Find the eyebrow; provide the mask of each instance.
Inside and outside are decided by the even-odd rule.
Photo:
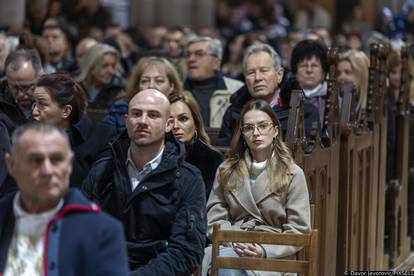
[[[266,122],[268,122],[268,120],[263,120],[255,123],[254,122],[252,123],[244,123],[244,125],[251,125],[258,124]]]

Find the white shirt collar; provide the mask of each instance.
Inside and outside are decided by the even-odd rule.
[[[151,166],[151,170],[152,170],[156,169],[161,162],[162,158],[162,155],[164,151],[165,146],[163,146],[160,151],[153,159],[146,163],[143,167],[143,169],[149,165]],[[131,163],[137,171],[138,171],[131,157],[131,147],[129,147],[128,150],[127,155],[127,159],[126,164]]]
[[[162,156],[165,148],[164,144],[163,146],[158,154],[151,160],[145,164],[141,170],[138,170],[135,165],[131,157],[131,147],[129,147],[127,154],[127,159],[126,163],[128,174],[130,178],[132,191],[137,187],[143,178],[145,176],[153,170],[154,170],[158,167],[162,160]]]
[[[321,96],[326,95],[326,82],[322,82],[313,89],[309,90],[303,90],[306,97],[310,97]]]

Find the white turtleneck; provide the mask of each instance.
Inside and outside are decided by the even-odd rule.
[[[253,160],[252,161],[250,171],[250,183],[252,187],[255,183],[258,176],[259,175],[265,170],[267,162],[267,160],[261,162],[257,162]]]

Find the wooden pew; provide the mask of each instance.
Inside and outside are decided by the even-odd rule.
[[[410,255],[410,247],[411,241],[408,235],[408,163],[409,141],[410,115],[408,98],[409,96],[409,83],[408,60],[408,48],[403,48],[401,54],[402,61],[401,76],[401,84],[399,98],[397,103],[396,126],[395,170],[395,179],[390,180],[387,184],[387,200],[389,204],[388,216],[386,219],[390,220],[389,231],[389,245],[390,267],[398,266]],[[410,220],[414,219],[411,216]]]
[[[318,130],[315,131],[314,143],[311,147],[307,144],[304,129],[303,105],[304,99],[301,91],[292,91],[286,141],[292,151],[296,163],[303,168],[306,176],[309,190],[311,203],[315,205],[315,212],[314,221],[315,227],[318,231],[321,238],[319,244],[318,255],[319,262],[317,275],[335,275],[336,263],[336,258],[331,257],[336,255],[336,245],[337,233],[338,190],[339,166],[339,160],[340,140],[335,138],[339,136],[339,128],[334,128],[335,124],[339,117],[339,112],[338,108],[333,108],[338,101],[338,95],[335,91],[335,71],[337,56],[336,51],[330,51],[329,55],[330,67],[330,78],[328,81],[329,88],[327,93],[328,103],[325,109],[323,131],[321,137]]]
[[[229,147],[221,146],[215,146],[214,144],[214,140],[215,142],[219,134],[220,130],[220,128],[206,128],[206,131],[208,135],[210,138],[210,140],[217,149],[225,156],[226,156],[229,149]]]
[[[386,178],[387,142],[388,117],[387,100],[387,91],[388,87],[386,85],[387,76],[386,63],[390,49],[390,45],[379,46],[376,76],[377,91],[374,95],[376,98],[375,104],[376,108],[373,112],[374,114],[374,120],[377,124],[369,123],[370,127],[374,134],[374,138],[375,148],[374,157],[378,157],[378,166],[372,182],[372,189],[377,192],[375,200],[377,200],[377,206],[371,204],[371,208],[377,208],[377,220],[374,218],[369,221],[370,225],[375,226],[376,222],[377,234],[376,246],[373,242],[370,248],[374,255],[368,267],[387,270],[389,267],[387,262],[385,262],[384,253],[385,201]]]
[[[310,234],[277,233],[249,231],[221,230],[219,224],[213,225],[213,233],[212,242],[213,246],[212,253],[212,267],[211,276],[217,276],[220,268],[267,271],[290,272],[301,273],[301,275],[314,276],[319,275],[316,273],[317,265],[317,254],[318,234],[317,230],[312,230]],[[280,259],[262,258],[240,257],[223,257],[219,256],[219,244],[228,242],[252,242],[262,244],[269,244],[293,246],[304,247],[306,259],[300,260]]]

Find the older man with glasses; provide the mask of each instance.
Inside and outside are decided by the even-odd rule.
[[[9,187],[15,187],[15,185],[8,185],[14,182],[8,174],[5,166],[4,153],[8,152],[10,148],[10,138],[15,128],[25,123],[30,119],[33,100],[33,94],[36,84],[38,78],[42,72],[42,66],[40,58],[36,50],[20,49],[9,54],[6,59],[5,64],[5,72],[6,78],[0,82],[0,196],[8,191]]]
[[[223,51],[220,40],[207,37],[195,37],[189,41],[184,54],[187,60],[187,78],[184,85],[186,90],[190,91],[200,105],[200,109],[205,126],[210,127],[219,128],[222,123],[222,119],[226,110],[230,104],[230,96],[241,87],[243,86],[243,82],[225,77],[221,73],[221,63]]]

